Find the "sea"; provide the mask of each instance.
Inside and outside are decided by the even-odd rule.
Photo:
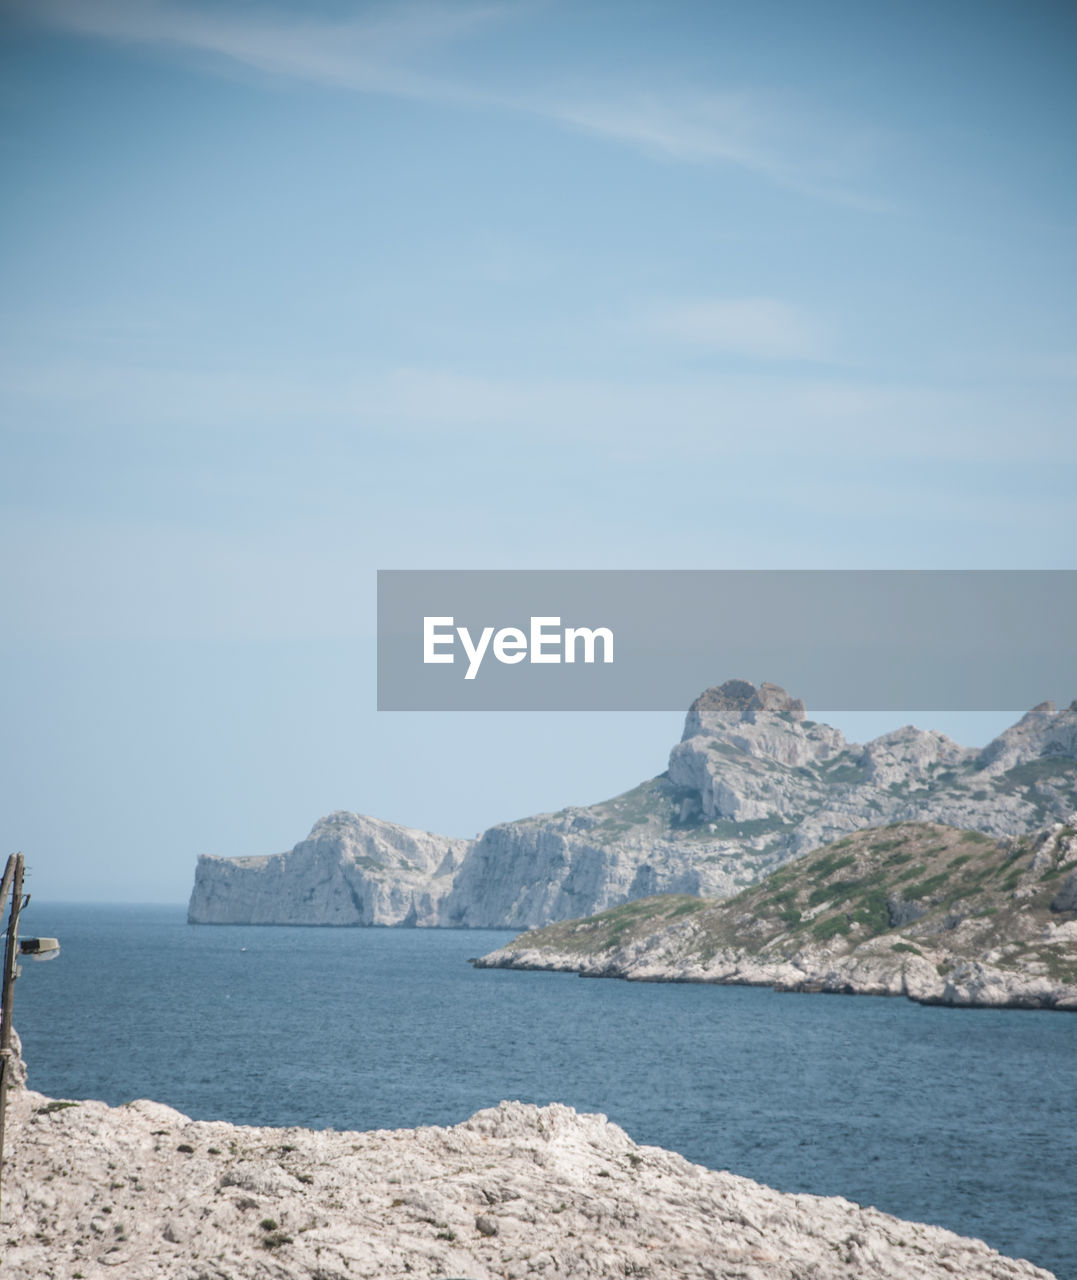
[[[750,1177],[783,1191],[841,1196],[913,1220],[938,1224],[1077,1280],[1077,1016],[1047,1011],[933,1009],[898,999],[775,993],[766,989],[585,979],[565,974],[474,969],[467,961],[508,941],[507,931],[190,926],[182,906],[51,904],[34,901],[24,914],[21,933],[59,937],[62,954],[52,963],[24,962],[12,1001],[33,1088],[55,1097],[121,1103],[145,1096],[195,1117],[247,1124],[359,1130],[453,1124],[506,1098],[606,1114],[638,1142],[672,1148],[698,1164]]]

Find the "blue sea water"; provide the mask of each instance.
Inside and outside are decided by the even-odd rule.
[[[1061,1280],[1077,1278],[1077,1016],[1038,1012],[923,1008],[902,1000],[779,994],[760,989],[582,980],[571,975],[475,970],[466,962],[510,937],[494,931],[221,927],[187,926],[182,907],[33,904],[24,915],[22,933],[59,936],[63,953],[53,964],[24,964],[14,1005],[34,1088],[54,1096],[121,1102],[150,1096],[197,1118],[243,1123],[360,1129],[454,1123],[505,1098],[605,1112],[638,1141],[676,1149],[693,1161],[755,1178],[781,1190],[843,1196],[910,1219],[937,1223],[1053,1269]]]

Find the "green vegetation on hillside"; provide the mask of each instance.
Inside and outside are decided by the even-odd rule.
[[[1043,852],[1035,836],[1007,841],[937,824],[909,822],[861,831],[782,866],[760,883],[721,903],[672,894],[637,900],[584,919],[566,921],[520,936],[509,947],[591,955],[609,953],[660,934],[667,939],[670,927],[684,921],[677,938],[704,964],[723,948],[780,959],[809,947],[841,939],[845,947],[892,935],[891,950],[921,954],[918,944],[951,948],[958,936],[977,953],[1002,947],[1001,967],[1038,963],[1053,976],[1077,983],[1077,962],[1071,952],[1032,937],[1017,921],[1037,923],[1037,938],[1047,923],[1077,918],[1077,913],[1050,910],[1062,873],[1077,868],[1077,861],[1059,865]]]

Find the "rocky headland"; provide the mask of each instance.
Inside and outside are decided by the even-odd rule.
[[[470,1280],[509,1280],[552,1275],[593,1279],[706,1280],[735,1276],[745,1280],[954,1280],[1051,1280],[1052,1273],[940,1228],[908,1222],[842,1199],[780,1193],[744,1178],[702,1168],[665,1149],[638,1145],[602,1115],[579,1114],[565,1106],[504,1102],[454,1126],[367,1132],[258,1128],[195,1120],[156,1102],[137,1101],[116,1109],[99,1102],[54,1100],[20,1087],[10,1097],[0,1233],[5,1280],[337,1280],[466,1277]]]
[[[529,928],[597,912],[637,898],[668,893],[726,899],[798,855],[861,829],[896,822],[925,821],[972,829],[994,837],[1015,837],[1063,819],[1077,807],[1077,702],[1061,712],[1048,702],[1036,707],[982,750],[959,746],[940,733],[906,727],[862,745],[847,742],[837,729],[808,720],[804,704],[775,685],[732,680],[699,696],[689,710],[682,739],[670,751],[668,771],[611,800],[493,826],[476,840],[452,839],[343,811],[324,817],[292,851],[260,857],[200,857],[189,909],[191,923],[373,925]]]
[[[452,889],[454,877],[473,842],[443,837],[341,810],[317,821],[309,836],[288,852],[262,856],[230,858],[205,855],[199,858],[187,917],[191,923],[342,925],[436,925],[441,905]]]
[[[546,969],[646,981],[682,981],[771,986],[778,990],[904,996],[924,1004],[1077,1010],[1077,827],[1058,823],[1032,836],[999,839],[938,824],[902,823],[855,833],[784,866],[754,887],[720,903],[675,894],[631,902],[592,917],[555,924],[524,935],[474,963],[480,967]]]

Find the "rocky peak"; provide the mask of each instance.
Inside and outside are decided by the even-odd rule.
[[[1043,756],[1060,756],[1077,758],[1077,701],[1059,713],[1053,702],[1046,701],[1033,708],[979,752],[977,764],[979,770],[989,775],[994,775]]]
[[[962,747],[940,732],[932,730],[920,730],[910,724],[876,738],[865,747],[862,759],[868,778],[879,785],[888,786],[896,782],[900,783],[919,782],[926,786],[932,768],[951,768],[960,765],[975,756],[975,749]]]
[[[794,722],[803,721],[807,714],[802,700],[792,698],[781,686],[764,681],[758,689],[748,681],[735,679],[706,690],[692,703],[687,714],[682,742],[707,730],[724,729],[733,725],[754,724],[763,719],[779,717]]]
[[[797,767],[815,760],[828,759],[844,751],[848,745],[839,730],[807,721],[804,701],[792,697],[778,685],[764,681],[759,688],[744,680],[733,680],[707,690],[693,702],[687,715],[682,739],[671,755],[671,768],[676,768],[674,761],[702,739],[726,744],[757,758],[775,761],[789,767]]]
[[[337,810],[317,821],[305,841],[300,842],[293,851],[293,855],[328,858],[333,863],[341,858],[370,870],[379,867],[387,869],[399,868],[433,874],[455,866],[468,842],[450,839],[351,811]]]

